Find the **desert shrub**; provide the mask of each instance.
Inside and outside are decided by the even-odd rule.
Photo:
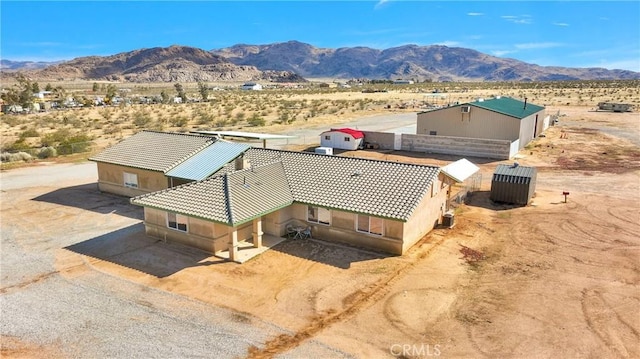
[[[73,133],[68,129],[61,129],[53,133],[48,134],[41,139],[42,145],[48,147],[48,146],[55,147],[59,155],[63,155],[81,152],[86,152],[91,145],[92,138],[88,135],[84,133]]]
[[[133,124],[138,127],[143,127],[147,125],[151,122],[151,116],[147,113],[142,111],[138,111],[133,114]]]
[[[10,153],[8,152],[2,152],[0,155],[0,160],[3,162],[11,162],[24,161],[26,162],[32,160],[32,156],[29,154],[25,152]]]
[[[0,117],[4,123],[8,124],[10,127],[14,127],[23,123],[24,123],[24,120],[18,116],[14,115],[4,115]]]
[[[186,117],[182,116],[175,116],[170,119],[170,124],[175,127],[183,127],[187,125],[188,124],[188,120]]]
[[[19,136],[21,139],[26,138],[34,137],[38,137],[40,136],[38,132],[35,128],[30,128],[32,129],[28,129],[22,132]]]
[[[48,158],[55,157],[57,156],[57,151],[54,147],[48,146],[49,147],[44,147],[39,150],[37,154],[37,158],[44,159]]]
[[[253,114],[252,117],[247,120],[247,123],[251,126],[265,126],[266,122],[266,120],[262,117],[257,114]]]

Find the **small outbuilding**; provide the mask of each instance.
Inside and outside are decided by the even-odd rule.
[[[263,89],[263,87],[261,84],[253,82],[246,82],[248,83],[244,83],[241,88],[243,90],[248,90],[259,91]]]
[[[534,194],[537,174],[537,170],[533,167],[520,166],[517,162],[512,165],[507,165],[501,164],[497,166],[492,178],[490,199],[495,202],[500,202],[512,204],[527,205]]]
[[[364,132],[349,128],[341,128],[337,129],[332,129],[321,134],[321,147],[328,147],[349,150],[355,150],[363,148]]]

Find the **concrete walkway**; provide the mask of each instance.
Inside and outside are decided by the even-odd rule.
[[[262,238],[262,247],[258,248],[253,247],[253,243],[249,240],[241,241],[238,242],[238,258],[234,261],[238,263],[243,263],[261,254],[275,246],[288,238],[278,237],[270,235],[264,234]],[[229,261],[229,250],[222,250],[224,251],[219,251],[214,254],[216,257],[225,259]]]

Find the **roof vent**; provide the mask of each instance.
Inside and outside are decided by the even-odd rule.
[[[362,175],[362,171],[361,170],[356,170],[351,176],[353,177],[357,177]]]
[[[512,166],[512,168],[516,168],[520,165],[519,164],[518,162],[514,162]]]
[[[502,97],[499,95],[495,97],[497,98],[495,99],[499,99]]]
[[[478,98],[478,100],[476,101],[480,102],[484,102],[484,98]]]

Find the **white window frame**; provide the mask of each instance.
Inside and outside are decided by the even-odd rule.
[[[344,138],[345,143],[346,142],[350,142],[350,137],[346,136]]]
[[[372,216],[360,214],[356,214],[355,228],[357,232],[364,233],[375,236],[384,236],[384,219],[379,217]],[[380,232],[382,233],[377,233],[371,232],[372,224],[372,220],[376,221],[380,221]],[[360,229],[359,222],[360,224],[360,219],[367,217],[367,230]]]
[[[132,188],[139,188],[138,181],[138,175],[134,173],[124,172],[123,173],[123,183],[125,187]]]
[[[188,228],[189,227],[188,218],[190,217],[172,212],[167,212],[166,215],[167,223],[167,227],[173,230],[188,233]],[[170,220],[172,216],[175,217],[175,222],[174,222]],[[180,228],[182,223],[183,227],[184,225],[184,229]],[[172,226],[172,223],[175,223],[175,226]]]
[[[307,208],[307,221],[310,222],[319,224],[324,225],[331,225],[331,210],[321,207],[312,206],[308,205]],[[316,215],[315,220],[311,215],[311,211],[315,211]],[[327,219],[325,221],[321,219]]]
[[[329,135],[325,135],[324,138],[325,140],[330,141],[331,140],[331,136]]]

